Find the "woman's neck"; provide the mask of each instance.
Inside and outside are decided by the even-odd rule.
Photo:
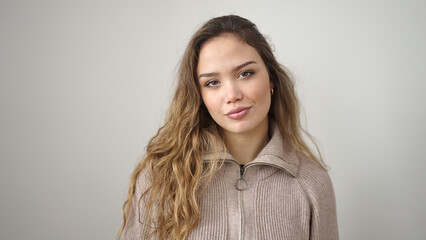
[[[261,124],[254,129],[248,132],[242,133],[233,133],[225,131],[224,133],[225,143],[229,152],[239,164],[243,164],[244,165],[252,161],[268,143],[269,139],[268,128],[269,130],[268,121],[267,117]]]

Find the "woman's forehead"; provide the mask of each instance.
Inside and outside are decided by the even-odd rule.
[[[257,51],[252,47],[232,34],[225,34],[211,39],[204,44],[201,49],[198,63],[197,67],[197,71],[200,75],[203,72],[208,72],[225,70],[230,70],[243,63],[249,61],[262,62],[261,58]]]

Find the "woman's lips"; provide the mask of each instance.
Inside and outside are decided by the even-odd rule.
[[[226,117],[236,120],[234,119],[239,119],[245,116],[249,111],[251,107],[240,107],[238,108],[233,109],[225,115],[228,116]]]

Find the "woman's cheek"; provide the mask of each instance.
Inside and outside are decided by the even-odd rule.
[[[269,85],[265,85],[264,84],[260,85],[254,86],[251,88],[252,92],[251,95],[258,101],[262,101],[267,98],[266,97],[270,95],[270,92]]]
[[[211,115],[216,115],[219,110],[220,107],[217,105],[219,105],[219,101],[215,95],[216,94],[205,93],[204,96],[203,100],[207,108]]]

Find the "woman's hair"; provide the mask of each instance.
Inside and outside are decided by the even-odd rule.
[[[216,152],[224,147],[219,128],[210,115],[202,101],[196,72],[200,51],[204,43],[213,38],[225,33],[231,33],[257,50],[267,68],[270,79],[274,85],[274,91],[268,116],[276,122],[285,141],[299,153],[308,156],[325,168],[318,150],[318,156],[313,153],[302,138],[304,131],[300,124],[299,115],[299,104],[295,92],[294,82],[286,71],[284,67],[277,62],[267,41],[252,22],[239,16],[230,15],[211,19],[206,23],[194,34],[189,43],[179,65],[177,85],[164,124],[149,142],[144,156],[132,174],[128,196],[123,207],[123,216],[124,220],[118,236],[120,237],[127,223],[136,189],[136,183],[141,171],[149,171],[147,186],[142,186],[146,190],[138,200],[138,207],[142,198],[148,214],[147,220],[140,223],[150,226],[154,226],[150,231],[155,238],[162,239],[185,239],[198,223],[200,218],[199,204],[198,200],[203,187],[221,166],[222,161],[218,158],[214,161],[202,162],[202,156],[207,152]]]

